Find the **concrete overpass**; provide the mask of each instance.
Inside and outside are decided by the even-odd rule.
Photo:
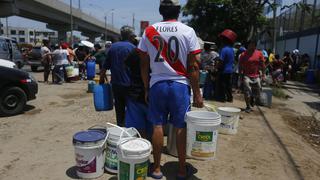
[[[71,26],[70,23],[70,6],[63,2],[56,0],[0,0],[0,17],[6,17],[14,15],[31,19],[42,22],[47,23],[47,28],[58,31],[59,39],[66,39],[66,32],[70,31]],[[99,37],[106,32],[105,27],[105,22],[101,21],[94,17],[88,15],[79,10],[80,9],[73,8],[73,22],[74,26],[73,30],[82,32],[82,35],[89,37],[92,41],[95,37]],[[107,35],[108,39],[119,39],[120,35],[119,30],[107,24]]]

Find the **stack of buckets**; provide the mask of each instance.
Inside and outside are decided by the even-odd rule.
[[[107,128],[97,129],[90,128],[89,130],[78,132],[73,137],[73,143],[75,150],[75,155],[78,178],[90,179],[99,177],[103,175],[104,169],[111,173],[118,174],[118,179],[125,180],[142,179],[146,179],[149,159],[151,152],[151,142],[141,138],[137,130],[133,128],[122,128],[115,125],[109,124],[111,127]]]

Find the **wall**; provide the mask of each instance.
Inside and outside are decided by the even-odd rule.
[[[312,35],[310,36],[301,37],[300,39],[299,50],[302,54],[307,53],[310,57],[311,61],[311,65],[315,64],[314,63],[315,58],[314,57],[315,55],[317,35]]]
[[[296,50],[297,44],[297,38],[293,38],[295,39],[290,39],[286,40],[285,52],[286,51],[292,52],[295,48]]]

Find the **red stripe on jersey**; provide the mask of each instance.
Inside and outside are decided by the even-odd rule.
[[[200,49],[198,50],[196,50],[189,53],[191,54],[198,54],[202,52],[202,50]]]
[[[187,73],[186,69],[180,60],[178,58],[177,61],[174,63],[172,63],[169,59],[166,52],[168,51],[168,44],[166,41],[164,44],[164,47],[161,53],[161,55],[164,59],[176,72],[179,75],[187,77]],[[160,35],[157,31],[153,26],[149,26],[146,30],[146,36],[153,46],[158,50],[160,45],[158,41],[154,40],[153,39],[154,36],[160,36]],[[170,53],[172,57],[176,54],[171,50],[170,49]]]

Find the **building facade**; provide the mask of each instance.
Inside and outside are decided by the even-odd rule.
[[[48,39],[52,41],[50,42],[58,42],[58,34],[56,31],[44,30],[35,29],[18,27],[10,27],[9,25],[8,30],[6,26],[2,27],[0,31],[0,35],[9,37],[14,39],[19,43],[34,44],[41,43],[43,39]]]
[[[286,50],[287,51],[291,52],[295,49],[299,50],[301,54],[308,54],[311,61],[310,68],[320,68],[320,43],[319,39],[320,33],[320,0],[303,0],[297,1],[291,0],[283,1],[279,5],[277,10],[276,25],[276,35],[277,39],[276,44],[276,53],[282,56]],[[269,34],[267,30],[266,33],[262,34],[260,38],[259,47],[262,49],[272,49],[272,38],[274,29],[270,27]],[[273,16],[272,10],[268,12],[268,7],[266,7],[265,12],[266,17],[272,20]],[[297,3],[302,3],[306,6],[304,8],[298,5]]]

